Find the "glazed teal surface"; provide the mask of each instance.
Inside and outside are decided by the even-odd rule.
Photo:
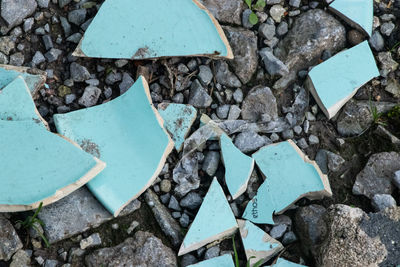
[[[232,257],[230,254],[224,254],[224,255],[217,257],[212,258],[208,260],[203,261],[196,264],[190,265],[187,267],[235,267]]]
[[[164,121],[164,126],[170,134],[175,144],[176,151],[180,151],[185,138],[191,127],[193,122],[195,119],[197,114],[197,110],[193,107],[189,105],[169,103],[161,103],[158,107],[158,111],[160,115]]]
[[[271,266],[276,267],[304,267],[306,266],[302,265],[288,261],[282,258],[278,258],[277,262],[273,265]]]
[[[212,183],[195,218],[188,231],[184,239],[182,247],[186,248],[224,232],[238,227],[236,220],[224,193],[216,178],[214,178]],[[212,240],[211,242],[216,240]]]
[[[231,195],[234,199],[240,196],[243,192],[239,192],[240,190],[244,191],[246,190],[248,181],[254,166],[254,159],[244,154],[233,144],[231,139],[225,134],[221,134],[220,141],[221,152],[223,159],[225,167],[225,180],[229,191]]]
[[[324,106],[328,109],[330,108],[340,101],[352,94],[354,90],[360,87],[375,77],[380,76],[374,57],[367,41],[365,41],[360,44],[352,48],[339,53],[322,63],[313,68],[309,73],[309,75],[318,94]]]
[[[107,168],[87,184],[89,188],[97,198],[112,214],[116,215],[125,204],[130,200],[137,197],[151,184],[151,180],[157,171],[164,155],[169,147],[170,138],[160,125],[155,115],[152,105],[149,101],[145,87],[145,80],[140,76],[133,86],[125,93],[116,99],[101,105],[65,114],[54,114],[54,121],[58,132],[76,142],[86,151],[99,158],[107,164]]]
[[[255,197],[248,204],[242,217],[255,223],[268,224],[274,224],[272,217],[273,213],[282,211],[300,196],[305,193],[324,190],[324,185],[316,169],[312,164],[304,162],[303,158],[299,155],[289,142],[285,141],[280,143],[266,146],[261,149],[252,155],[256,163],[266,178],[264,182],[259,188]]]
[[[262,251],[267,251],[274,250],[279,247],[283,246],[275,240],[275,242],[265,242],[263,239],[266,234],[265,232],[255,225],[249,221],[245,221],[245,224],[244,231],[247,231],[247,236],[244,238],[242,234],[242,239],[243,245],[245,250]],[[275,239],[270,239],[273,240]]]
[[[0,150],[4,156],[0,161],[0,206],[5,205],[30,205],[41,201],[54,195],[58,190],[76,182],[88,173],[97,163],[92,156],[59,136],[48,131],[45,128],[27,121],[4,121],[0,120]]]
[[[95,17],[86,31],[82,40],[80,48],[84,55],[88,57],[113,58],[142,59],[146,58],[195,55],[200,54],[213,54],[217,52],[226,57],[228,52],[226,47],[208,14],[197,6],[192,0],[148,0],[144,1],[122,0],[107,0],[103,4]]]
[[[25,81],[28,87],[30,92],[33,94],[36,90],[38,85],[42,83],[42,78],[38,75],[32,75],[24,72],[20,72],[13,70],[8,69],[0,68],[0,89],[4,88],[6,86],[16,79],[20,75]]]
[[[28,121],[41,124],[38,114],[36,112],[36,108],[29,90],[24,80],[20,75],[16,79],[6,86],[0,91],[0,120],[17,121]]]
[[[345,16],[350,20],[357,24],[371,37],[373,26],[373,0],[334,0],[330,5],[331,8],[333,8]]]

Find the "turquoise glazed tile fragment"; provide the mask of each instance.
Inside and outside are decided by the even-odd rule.
[[[235,267],[232,257],[230,254],[224,254],[224,255],[216,257],[194,264],[187,266],[190,267]]]
[[[74,53],[75,56],[102,58],[146,59],[163,57],[182,56],[209,56],[233,58],[233,54],[226,37],[221,27],[209,11],[196,0],[178,0],[174,1],[156,0],[137,1],[127,0],[107,0],[103,4],[88,28]]]
[[[238,227],[236,220],[224,193],[216,178],[214,178],[212,183],[195,218],[188,231],[180,248],[178,255],[180,256],[195,250],[209,243],[225,238],[235,232]]]
[[[41,124],[47,126],[47,122],[42,118],[38,112],[34,103],[30,92],[24,80],[20,75],[16,79],[6,86],[0,91],[0,120],[15,121],[29,121],[35,123]]]
[[[372,32],[373,26],[373,0],[335,0],[330,4],[329,8],[335,13],[339,16],[345,21],[353,27],[358,29],[370,36]]]
[[[116,99],[101,105],[64,114],[54,114],[54,121],[58,132],[76,142],[86,151],[106,162],[108,167],[87,185],[88,187],[100,202],[115,216],[132,200],[140,196],[153,182],[160,172],[165,162],[167,156],[173,148],[173,143],[163,126],[163,121],[151,101],[148,85],[144,78],[140,76],[133,86],[125,93]]]
[[[238,220],[239,229],[242,241],[247,259],[251,266],[257,262],[264,263],[273,257],[278,253],[284,248],[280,242],[274,239],[258,227],[249,221],[245,220]]]
[[[76,145],[57,135],[50,132],[43,127],[28,121],[4,121],[0,120],[0,150],[5,156],[0,161],[0,212],[9,212],[30,210],[38,207],[41,201],[45,205],[52,203],[66,196],[85,184],[104,169],[105,164],[82,150]]]
[[[229,191],[233,199],[235,199],[245,192],[247,188],[247,185],[254,167],[254,159],[242,153],[232,142],[232,141],[226,134],[222,134],[220,138],[221,155],[223,162],[225,166],[225,180]]]
[[[365,41],[360,44],[347,50],[341,52],[330,58],[326,61],[314,67],[309,73],[306,83],[309,90],[313,95],[316,101],[322,110],[329,119],[333,117],[357,91],[360,87],[375,77],[380,75],[372,52],[367,41]]]
[[[302,265],[288,261],[282,258],[278,258],[277,262],[271,266],[276,267],[305,267],[305,265]]]
[[[46,73],[42,71],[34,69],[24,67],[20,67],[8,65],[0,65],[0,90],[6,86],[19,76],[23,77],[33,97],[37,93],[39,89],[43,86],[46,80]]]
[[[255,223],[260,224],[275,224],[271,216],[275,213],[282,213],[287,209],[295,202],[301,198],[306,197],[310,199],[318,199],[331,196],[332,194],[327,176],[322,173],[317,165],[314,161],[310,161],[306,155],[290,140],[283,142],[269,145],[262,148],[252,155],[261,171],[266,176],[266,180],[259,188],[256,195],[248,204],[242,217]]]
[[[158,106],[158,111],[160,115],[164,121],[164,125],[165,129],[169,132],[175,144],[176,151],[180,151],[187,135],[197,115],[197,111],[193,106],[189,105],[170,103],[160,103]]]

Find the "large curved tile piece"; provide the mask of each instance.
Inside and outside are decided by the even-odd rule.
[[[367,34],[371,36],[373,28],[373,0],[335,0],[330,4],[329,9],[335,13],[353,27],[358,29]]]
[[[0,91],[0,120],[15,121],[29,121],[35,123],[45,125],[47,128],[48,126],[47,122],[42,118],[37,110],[32,98],[31,94],[25,81],[20,75],[17,78],[1,90]]]
[[[173,143],[163,126],[163,121],[152,104],[147,83],[143,77],[139,77],[135,84],[125,93],[116,99],[101,105],[65,114],[58,114],[53,117],[58,132],[78,143],[83,149],[107,163],[107,168],[87,185],[99,201],[115,216],[132,200],[140,196],[153,182],[163,167],[167,156],[173,148]]]
[[[274,224],[272,216],[275,213],[282,213],[298,200],[304,197],[311,199],[318,199],[331,196],[332,194],[328,179],[326,175],[322,174],[318,166],[314,161],[310,161],[306,155],[290,140],[266,146],[262,148],[252,155],[261,172],[267,177],[264,182],[258,189],[257,194],[248,204],[242,217],[255,223],[260,224]]]
[[[3,156],[0,161],[0,212],[9,212],[30,210],[38,207],[42,201],[44,206],[52,203],[66,196],[85,184],[105,168],[105,164],[82,150],[74,144],[59,136],[48,131],[43,127],[28,121],[4,121],[0,120],[0,150]]]
[[[46,80],[46,73],[40,70],[31,68],[23,67],[8,65],[0,65],[0,89],[6,86],[19,76],[21,76],[25,81],[33,97],[39,90],[44,84]]]
[[[149,0],[143,1],[121,0],[107,0],[103,4],[88,28],[74,53],[75,56],[99,58],[112,58],[143,59],[178,56],[204,56],[233,58],[233,54],[223,30],[209,11],[196,0]]]

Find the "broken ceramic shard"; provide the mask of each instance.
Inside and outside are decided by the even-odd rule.
[[[167,156],[173,148],[173,143],[163,126],[163,122],[157,111],[152,104],[147,82],[141,75],[133,86],[125,93],[116,99],[99,106],[64,114],[58,114],[53,117],[58,132],[76,142],[86,151],[106,162],[107,162],[107,169],[87,184],[89,188],[99,201],[116,217],[124,206],[141,195],[153,182],[163,167]]]
[[[288,261],[282,258],[278,258],[275,264],[271,265],[274,267],[306,267],[303,265],[299,264]]]
[[[224,255],[216,257],[194,264],[187,266],[190,267],[231,267],[235,267],[232,257],[230,254],[224,254]]]
[[[234,233],[238,227],[236,220],[224,193],[216,178],[214,178],[212,183],[195,218],[188,231],[180,248],[178,255],[180,256],[195,250],[209,243],[220,240]]]
[[[243,220],[238,220],[239,229],[242,241],[247,259],[251,266],[257,262],[261,262],[261,265],[273,257],[283,249],[283,247],[281,243],[270,236],[262,230],[249,221]]]
[[[225,179],[229,192],[234,200],[246,191],[247,185],[254,167],[254,159],[244,154],[233,144],[231,139],[226,135],[222,134],[220,138],[221,155],[223,162],[225,166]]]
[[[180,151],[187,135],[195,119],[196,119],[197,111],[195,108],[189,105],[169,103],[162,103],[158,105],[158,111],[160,115],[164,121],[164,126],[166,130],[170,133],[175,145],[176,150]]]
[[[17,78],[1,90],[0,91],[0,120],[15,121],[27,121],[44,125],[47,127],[47,122],[42,118],[37,110],[32,98],[31,94],[24,80],[20,75]]]
[[[104,169],[105,164],[79,148],[77,145],[73,144],[61,137],[48,131],[43,127],[28,121],[0,121],[0,147],[3,154],[13,156],[3,157],[0,163],[0,212],[9,212],[30,210],[38,207],[42,201],[44,206],[52,203],[66,196],[85,184]]]
[[[233,58],[233,54],[226,37],[221,27],[209,11],[196,0],[169,1],[157,0],[138,1],[124,0],[109,0],[104,2],[97,14],[86,31],[74,54],[76,56],[103,58],[145,59],[176,56],[209,56]]]
[[[369,36],[371,36],[373,27],[373,0],[335,0],[329,6],[330,10],[337,14],[339,16],[345,21],[353,27],[363,32]]]
[[[322,63],[313,68],[309,73],[306,83],[309,90],[326,116],[330,119],[343,107],[345,103],[351,99],[360,87],[375,77],[380,75],[373,55],[367,41],[365,41],[354,47],[339,53]]]
[[[37,93],[39,89],[43,86],[46,80],[46,73],[40,70],[23,67],[20,67],[8,65],[0,65],[0,88],[3,88],[9,84],[19,76],[23,77],[33,97]]]
[[[268,224],[275,224],[271,216],[275,213],[281,213],[288,209],[292,204],[301,198],[306,197],[310,199],[319,199],[327,196],[328,197],[332,195],[327,175],[323,175],[316,163],[309,160],[307,156],[290,140],[287,141],[266,146],[262,148],[257,152],[252,155],[261,171],[266,176],[266,180],[259,188],[256,195],[248,204],[243,215],[244,218],[255,223]]]

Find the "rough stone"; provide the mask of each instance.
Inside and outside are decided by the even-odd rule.
[[[10,260],[14,253],[16,252],[23,247],[23,245],[19,237],[11,223],[5,218],[1,215],[0,216],[0,261],[4,260],[6,261]]]
[[[122,82],[119,84],[120,94],[121,95],[127,91],[134,83],[134,81],[133,79],[128,73],[124,72],[122,76]]]
[[[383,152],[381,153],[373,154],[369,159],[364,169],[357,175],[356,180],[353,186],[352,192],[357,195],[363,195],[371,199],[375,194],[391,194],[394,188],[391,182],[394,176],[396,171],[400,169],[400,154],[395,152]]]
[[[289,227],[285,224],[278,224],[272,228],[270,232],[270,236],[275,239],[279,239],[280,238],[284,235],[288,228]]]
[[[87,87],[86,87],[82,96],[79,100],[78,103],[83,106],[88,107],[90,107],[96,105],[101,93],[101,89],[98,88],[94,86],[89,86]]]
[[[219,165],[220,157],[220,153],[216,151],[208,151],[205,156],[202,167],[202,170],[206,172],[209,176],[214,176],[215,172],[216,172]]]
[[[30,257],[26,251],[21,249],[17,251],[12,258],[12,262],[10,263],[9,267],[28,267],[32,266],[30,264],[31,262]]]
[[[274,24],[262,23],[259,27],[259,29],[258,30],[260,35],[264,38],[268,40],[272,40],[276,33],[276,28]]]
[[[37,2],[34,0],[1,0],[1,16],[7,24],[7,29],[9,30],[18,25],[22,23],[24,19],[34,13],[37,7]]]
[[[224,26],[223,28],[229,41],[233,51],[234,59],[229,62],[233,69],[235,73],[244,84],[250,81],[250,80],[257,69],[258,64],[257,47],[257,37],[252,31],[244,29],[229,27],[231,26]]]
[[[75,62],[72,62],[70,66],[70,75],[74,82],[84,82],[84,81],[89,79],[90,78],[90,74],[86,67],[83,66]]]
[[[203,87],[199,81],[195,80],[192,84],[190,90],[189,101],[188,103],[193,106],[199,108],[205,108],[210,106],[212,102],[212,98],[211,97]]]
[[[209,85],[213,78],[213,74],[210,67],[206,65],[202,65],[200,66],[199,67],[199,72],[198,76],[199,80],[202,84],[202,85],[207,86]]]
[[[219,60],[221,61],[217,61],[215,67],[216,71],[215,76],[216,80],[219,84],[224,85],[228,87],[239,87],[242,85],[240,81],[236,76],[236,75],[232,73],[229,69],[228,65],[225,61]]]
[[[232,24],[241,25],[241,19],[242,11],[244,10],[245,4],[242,0],[228,0],[230,1],[222,0],[199,0],[199,2],[203,4],[213,15],[219,22],[224,23]]]
[[[100,233],[95,233],[80,241],[80,245],[81,249],[85,249],[94,247],[102,244],[101,238],[99,234]]]
[[[62,53],[63,51],[59,49],[53,48],[51,48],[46,54],[45,52],[45,57],[46,57],[49,63],[56,61]]]
[[[158,266],[173,267],[177,266],[177,260],[174,252],[163,244],[162,241],[149,232],[138,231],[135,234],[134,238],[128,238],[122,243],[114,247],[100,249],[95,251],[86,257],[85,258],[85,262],[88,267],[109,266],[140,266],[147,267]]]
[[[390,51],[388,52],[382,52],[378,53],[378,60],[380,63],[380,72],[382,76],[386,77],[390,72],[394,71],[398,68],[399,64],[394,60],[393,60],[391,52]]]
[[[369,38],[369,43],[372,48],[379,52],[383,50],[384,48],[385,43],[383,38],[379,31],[374,31],[370,39]]]
[[[280,5],[273,5],[270,10],[269,12],[272,18],[278,23],[282,22],[281,21],[282,16],[283,18],[285,11],[287,10]]]
[[[371,203],[373,207],[376,211],[382,211],[389,207],[396,207],[396,202],[394,198],[389,194],[375,194],[372,199]]]
[[[87,11],[85,10],[87,9],[77,9],[68,13],[68,18],[69,22],[73,23],[74,24],[79,26],[80,25],[85,21]]]
[[[284,63],[274,56],[272,52],[271,52],[267,49],[261,49],[259,53],[264,64],[264,67],[269,74],[273,76],[277,75],[282,76],[283,76],[289,73],[289,71],[287,67]]]
[[[9,36],[3,36],[5,37],[0,37],[0,52],[4,53],[5,55],[9,55],[10,51],[14,49],[15,48],[15,44]]]
[[[244,153],[255,151],[266,145],[271,144],[272,142],[268,137],[264,136],[262,136],[252,131],[247,131],[245,132],[239,133],[236,137],[234,143],[236,146],[238,148]]]
[[[197,209],[201,204],[203,200],[203,199],[198,193],[194,192],[189,192],[180,202],[180,206],[193,210]]]
[[[257,86],[250,90],[248,94],[244,100],[242,106],[242,118],[246,120],[255,121],[260,120],[262,115],[267,114],[273,119],[278,118],[277,108],[277,104],[276,99],[269,87]]]

